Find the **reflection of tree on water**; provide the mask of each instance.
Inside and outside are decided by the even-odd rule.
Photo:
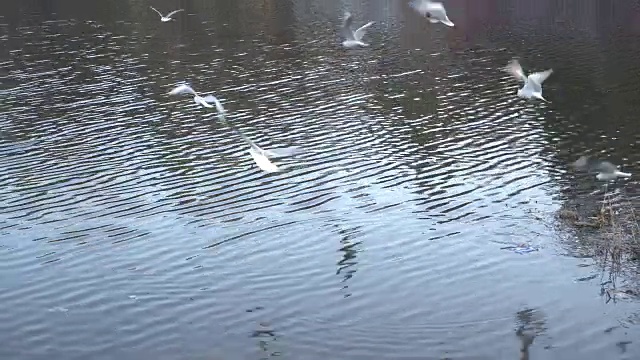
[[[534,309],[525,309],[516,313],[516,335],[520,341],[520,360],[529,360],[529,348],[533,342],[536,336],[543,334],[546,330],[544,317],[542,313]]]

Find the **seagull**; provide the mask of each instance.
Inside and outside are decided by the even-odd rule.
[[[207,101],[208,107],[215,107],[218,113],[218,117],[223,123],[227,125],[243,139],[249,146],[249,152],[257,166],[262,170],[269,173],[278,172],[282,170],[267,157],[277,155],[267,150],[262,149],[239,130],[229,124],[224,115],[226,111],[220,101],[213,95],[206,96]],[[213,102],[215,106],[211,106],[208,102]],[[180,85],[183,86],[189,87],[185,85]],[[174,91],[179,88],[178,86]],[[188,91],[187,89],[182,91]]]
[[[431,23],[436,23],[440,22],[448,26],[453,27],[454,23],[450,21],[446,13],[446,11],[442,3],[438,2],[434,2],[427,0],[415,0],[410,3],[411,7],[423,16],[427,17]]]
[[[265,151],[257,146],[255,143],[250,143],[249,152],[257,166],[264,171],[269,173],[278,172],[282,170],[268,158]]]
[[[171,90],[168,94],[173,95],[190,94],[195,95],[193,99],[195,103],[203,107],[210,108],[216,107],[209,103],[217,101],[215,97],[211,95],[203,97],[199,96],[195,90],[188,85],[184,84],[181,84]]]
[[[365,34],[368,27],[374,24],[373,20],[362,26],[355,31],[351,28],[353,20],[352,16],[350,12],[345,12],[342,30],[343,34],[346,39],[341,43],[344,47],[351,48],[359,46],[365,47],[370,45],[361,41]]]
[[[631,176],[631,174],[619,171],[615,165],[608,161],[604,161],[596,159],[591,158],[586,156],[581,156],[578,160],[571,164],[576,168],[586,170],[589,172],[597,172],[596,179],[604,181],[608,181],[617,179],[618,177],[622,177],[626,178]]]
[[[184,11],[184,9],[180,9],[173,11],[169,13],[165,16],[156,9],[152,7],[149,7],[153,10],[160,15],[162,23],[163,22],[168,22],[174,20],[175,22],[175,19],[172,19],[171,16],[179,12]]]
[[[537,98],[549,103],[542,95],[542,84],[553,72],[552,68],[542,72],[531,73],[526,77],[521,66],[518,61],[514,59],[505,67],[505,71],[515,77],[515,78],[524,82],[524,86],[518,90],[517,95],[520,97],[529,99],[532,98]]]

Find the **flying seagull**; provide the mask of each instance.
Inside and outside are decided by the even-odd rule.
[[[352,30],[352,26],[353,20],[351,12],[345,12],[343,24],[342,29],[343,34],[346,39],[341,43],[344,47],[351,48],[359,46],[365,47],[370,45],[361,41],[365,34],[368,27],[374,24],[373,20],[362,26],[355,31]]]
[[[436,23],[440,22],[448,26],[453,27],[454,23],[450,21],[446,13],[446,11],[442,3],[438,2],[434,2],[427,0],[413,0],[410,4],[411,7],[423,16],[426,16],[431,23]]]
[[[262,170],[269,173],[282,171],[281,169],[268,158],[269,152],[262,149],[239,130],[227,122],[224,115],[226,111],[219,100],[214,95],[209,95],[218,112],[218,116],[221,121],[226,124],[244,140],[249,146],[249,152],[257,166]]]
[[[517,79],[524,82],[524,86],[518,90],[517,95],[520,97],[529,99],[534,98],[540,99],[546,102],[550,102],[542,96],[542,84],[553,72],[552,68],[542,72],[531,73],[526,77],[521,66],[518,61],[514,59],[505,67],[505,71],[507,72]]]
[[[176,19],[172,19],[171,16],[179,12],[184,11],[184,9],[180,9],[173,11],[169,13],[165,16],[156,9],[152,7],[149,7],[153,10],[157,13],[158,13],[161,18],[162,23],[163,22],[166,22],[171,21]]]
[[[631,176],[631,174],[619,171],[615,165],[608,161],[604,161],[596,159],[591,158],[587,156],[581,156],[578,160],[571,164],[581,170],[585,170],[592,173],[597,172],[596,179],[604,181],[608,181],[617,179],[618,177],[622,177],[626,178]]]
[[[203,97],[197,94],[195,90],[188,85],[182,84],[171,90],[168,94],[173,95],[190,94],[195,95],[193,99],[195,103],[203,107],[210,108],[216,107],[209,103],[217,101],[215,97],[211,95]]]

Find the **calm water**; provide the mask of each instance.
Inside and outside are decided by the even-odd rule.
[[[600,284],[610,277],[578,246],[575,232],[556,219],[559,209],[567,205],[596,203],[594,178],[573,173],[566,164],[587,150],[607,157],[634,174],[640,172],[637,144],[640,127],[640,9],[635,1],[617,0],[447,0],[448,13],[458,27],[430,26],[402,1],[220,0],[167,1],[7,0],[0,2],[0,337],[1,359],[519,359],[522,339],[534,337],[530,359],[637,359],[640,355],[640,303],[632,300],[605,303]],[[165,94],[178,82],[189,81],[198,91],[217,94],[230,112],[229,120],[265,149],[299,146],[304,153],[282,160],[287,172],[266,175],[255,166],[240,138],[187,97],[171,98]],[[527,72],[554,68],[544,90],[550,104],[523,101],[514,96],[519,85],[499,68],[518,56]],[[338,29],[345,8],[355,14],[355,24],[376,20],[366,37],[372,47],[348,52],[339,46]],[[524,241],[540,249],[524,256],[502,248]],[[161,23],[149,4],[165,13],[183,7],[175,22]],[[638,184],[633,178],[616,187],[630,199],[636,199]],[[632,286],[633,276],[620,277],[617,286]]]

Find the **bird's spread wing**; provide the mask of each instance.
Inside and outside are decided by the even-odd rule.
[[[550,70],[545,70],[547,71],[533,73],[529,75],[529,79],[535,82],[540,85],[553,73],[553,69],[548,69]]]
[[[427,16],[428,13],[430,16],[439,20],[442,20],[447,18],[445,9],[443,4],[439,2],[434,2],[427,0],[415,0],[410,3],[411,7],[423,16]]]
[[[446,16],[446,12],[444,7],[442,3],[438,2],[425,1],[425,2],[424,6],[427,12],[431,13],[435,16]]]
[[[342,28],[343,36],[344,36],[348,39],[353,39],[354,37],[353,31],[351,29],[352,24],[353,20],[351,13],[347,12],[345,12],[344,17]]]
[[[158,11],[158,10],[153,7],[149,7],[153,10],[157,13],[158,13],[160,17],[163,17],[163,14]]]
[[[210,104],[203,98],[198,96],[194,96],[194,102],[197,104],[207,108],[212,108],[215,106]]]
[[[441,3],[431,3],[431,8],[429,11],[432,17],[438,19],[442,23],[446,25],[451,27],[455,26],[453,22],[451,22],[446,13],[446,11],[444,7]]]
[[[264,151],[256,146],[251,146],[249,152],[257,166],[262,170],[266,172],[279,172],[280,168],[275,164],[269,160],[267,156],[264,155]]]
[[[588,167],[589,157],[582,155],[580,158],[572,163],[570,164],[575,168],[584,170],[585,169]]]
[[[208,103],[214,103],[217,110],[220,114],[224,114],[225,112],[225,110],[220,101],[213,95],[208,95],[204,97],[202,99]]]
[[[605,173],[613,173],[618,170],[616,166],[610,162],[608,161],[600,161],[595,164],[594,169],[600,172]]]
[[[369,27],[375,23],[372,21],[364,25],[359,28],[354,32],[354,36],[355,40],[361,40],[365,34],[368,27]]]
[[[425,16],[427,13],[430,5],[430,1],[424,0],[415,0],[410,3],[410,5],[412,8],[423,16]]]
[[[296,156],[301,154],[305,152],[302,148],[295,146],[290,146],[292,147],[274,148],[275,149],[264,150],[264,154],[269,157],[274,158],[280,158],[285,157]]]
[[[168,16],[165,17],[170,17],[175,14],[179,12],[184,11],[184,9],[180,9],[173,11],[166,15]]]
[[[262,170],[266,172],[279,172],[280,168],[275,164],[267,157],[266,152],[262,149],[256,144],[241,133],[240,133],[242,137],[247,143],[250,147],[249,152],[257,166]]]
[[[277,172],[282,171],[277,165],[270,161],[270,160],[267,156],[268,151],[262,149],[245,135],[238,129],[227,122],[223,114],[219,114],[218,118],[224,123],[228,126],[238,135],[249,145],[249,152],[254,161],[258,167],[262,170],[266,172]]]
[[[456,25],[451,21],[449,21],[451,20],[447,18],[449,17],[445,17],[445,19],[441,20],[442,23],[446,25],[452,27]]]
[[[506,66],[504,70],[516,78],[517,79],[526,82],[527,78],[524,73],[519,61],[514,59]]]
[[[169,95],[177,95],[187,93],[194,95],[197,95],[195,91],[190,86],[185,84],[181,84],[176,87],[169,92]]]

